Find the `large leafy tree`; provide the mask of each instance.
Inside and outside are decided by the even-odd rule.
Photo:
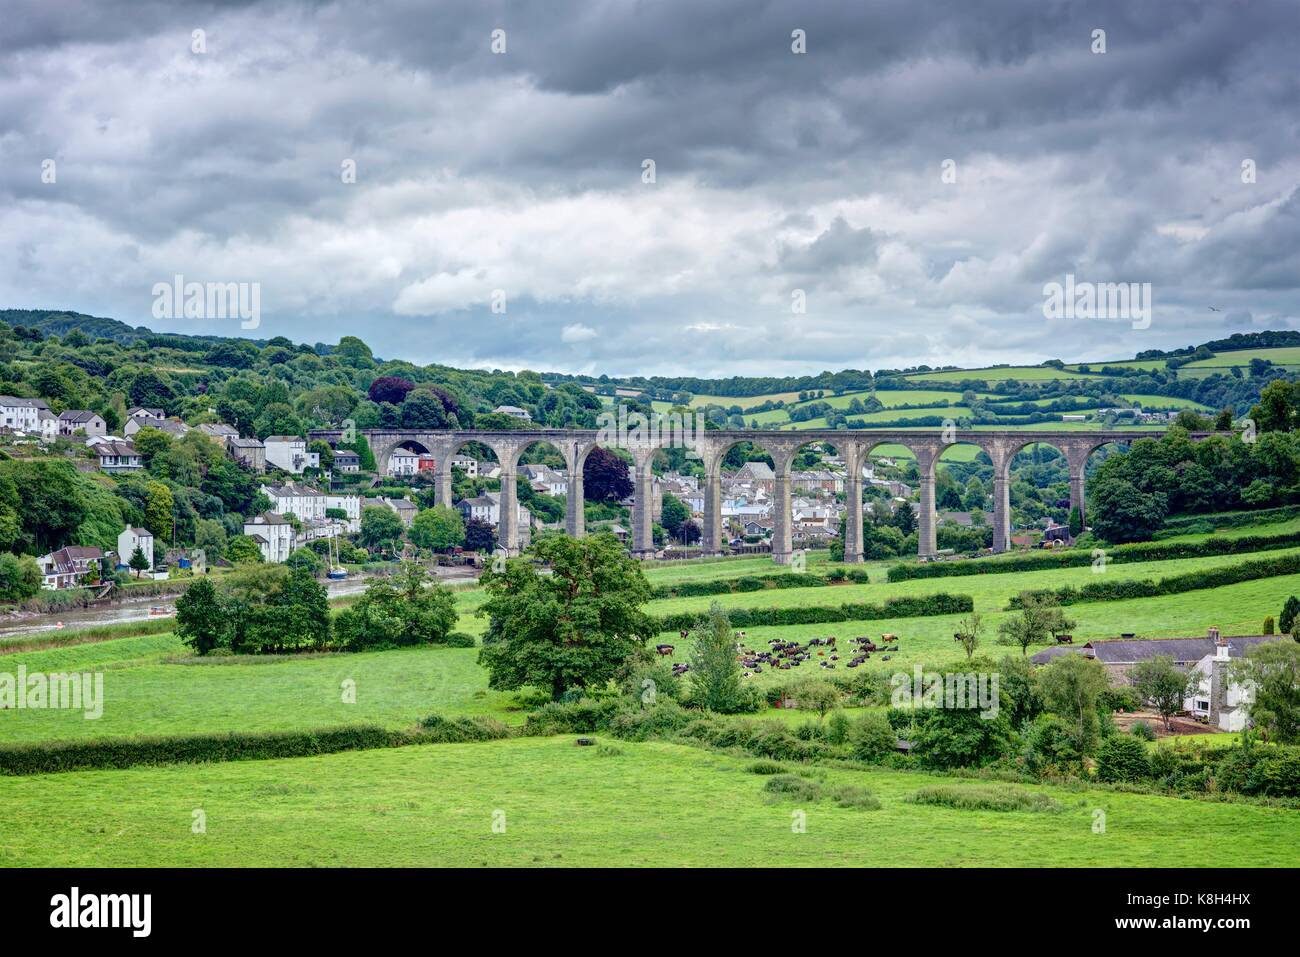
[[[372,402],[400,405],[415,388],[415,384],[407,379],[396,376],[380,376],[372,382],[367,392],[368,397]]]
[[[496,545],[496,531],[492,524],[481,518],[471,518],[465,523],[464,542],[464,547],[470,551],[483,552],[491,551]]]
[[[402,539],[404,528],[401,518],[391,509],[386,506],[366,506],[362,512],[359,540],[361,545],[373,552],[386,547],[394,547]]]
[[[228,643],[229,629],[229,614],[223,599],[209,578],[202,578],[195,582],[176,601],[176,632],[183,642],[191,647],[200,655],[205,655],[215,648]]]
[[[702,628],[697,630],[690,674],[692,699],[695,704],[720,713],[734,713],[744,710],[751,697],[745,694],[741,682],[741,671],[736,652],[736,642],[729,620],[718,602],[712,602],[708,620]]]
[[[595,535],[581,540],[557,535],[537,542],[532,557],[508,560],[504,572],[486,572],[481,581],[490,596],[482,609],[491,620],[479,661],[488,669],[491,688],[514,689],[529,685],[547,690],[556,701],[569,689],[596,689],[617,676],[631,660],[644,656],[646,642],[656,634],[656,623],[639,607],[650,599],[651,590],[641,569],[612,535]],[[540,574],[533,557],[549,566],[551,574]]]
[[[617,502],[632,494],[634,486],[629,473],[628,463],[614,451],[598,446],[587,455],[583,469],[584,495],[589,501],[604,502]]]
[[[1078,751],[1083,754],[1090,754],[1097,745],[1099,734],[1099,720],[1098,701],[1110,685],[1103,665],[1096,660],[1079,655],[1066,655],[1057,659],[1037,674],[1038,689],[1045,708],[1072,724]]]
[[[436,505],[419,512],[413,520],[409,535],[412,542],[418,546],[436,551],[444,550],[461,544],[465,536],[465,527],[463,519],[457,510],[445,505]]]
[[[1300,744],[1300,645],[1292,641],[1279,640],[1253,647],[1248,655],[1231,663],[1233,678],[1238,681],[1249,681],[1253,686],[1253,698],[1248,707],[1252,723],[1274,741],[1284,744]]]

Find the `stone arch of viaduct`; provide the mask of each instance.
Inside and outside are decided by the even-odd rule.
[[[704,432],[694,444],[705,471],[702,549],[706,555],[719,554],[723,547],[721,468],[726,453],[739,442],[750,442],[772,457],[775,473],[773,560],[779,564],[789,563],[792,553],[791,471],[797,451],[808,444],[824,442],[833,445],[846,462],[846,562],[862,562],[862,467],[872,449],[883,444],[903,445],[915,456],[919,472],[918,549],[921,558],[936,555],[935,479],[937,462],[951,444],[974,444],[988,455],[994,470],[994,551],[1006,551],[1010,537],[1009,472],[1013,457],[1026,446],[1042,443],[1058,449],[1067,459],[1071,506],[1085,512],[1085,466],[1091,453],[1104,445],[1160,436],[1158,431],[931,431],[803,430],[797,431],[721,430]],[[467,442],[479,442],[494,451],[502,472],[498,540],[510,555],[518,552],[516,477],[520,455],[531,445],[544,441],[563,453],[570,477],[566,509],[566,533],[576,537],[584,535],[582,473],[586,457],[607,436],[595,430],[542,429],[510,431],[377,429],[364,431],[381,474],[386,473],[390,456],[399,447],[419,446],[435,458],[436,501],[451,505],[451,470],[444,466]],[[633,455],[636,490],[632,512],[632,550],[640,556],[653,554],[651,489],[653,456],[662,444],[649,440],[622,446]],[[1196,440],[1212,433],[1192,435]]]

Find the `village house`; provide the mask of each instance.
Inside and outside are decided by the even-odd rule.
[[[319,468],[319,453],[308,451],[306,439],[296,436],[279,435],[267,437],[264,441],[265,451],[265,463],[292,474],[301,474],[306,467]]]
[[[49,409],[44,400],[0,395],[0,427],[13,431],[32,432],[42,431],[40,423],[40,413],[44,411],[49,414]]]
[[[92,446],[101,471],[115,473],[137,471],[143,468],[143,459],[132,443],[121,440],[110,439],[97,441]]]
[[[567,496],[569,482],[567,470],[556,470],[544,465],[522,465],[519,470],[528,478],[534,490],[546,494],[557,496]]]
[[[200,431],[219,445],[224,447],[228,439],[232,437],[238,437],[238,430],[231,426],[224,423],[205,423],[198,426]]]
[[[106,424],[102,416],[88,410],[66,410],[58,416],[60,435],[83,434],[87,436],[102,436],[106,434]]]
[[[325,508],[327,512],[331,510],[340,510],[346,515],[342,520],[348,532],[359,532],[362,503],[362,497],[357,494],[335,493],[326,493],[325,498]]]
[[[744,464],[733,476],[735,482],[748,482],[763,490],[769,495],[773,493],[775,488],[775,475],[771,467],[766,462],[752,461]]]
[[[385,497],[375,498],[365,497],[361,502],[361,508],[376,506],[386,507],[394,511],[402,520],[404,525],[409,527],[412,523],[419,510],[415,503],[405,498],[389,498]]]
[[[346,473],[354,473],[360,471],[360,456],[355,452],[347,450],[339,450],[334,453],[332,465],[332,469],[338,471]]]
[[[272,512],[281,515],[292,514],[304,522],[312,522],[325,519],[326,497],[322,492],[304,484],[290,481],[285,483],[264,486],[262,490],[272,502]]]
[[[126,411],[127,418],[151,418],[161,420],[165,417],[165,411],[160,408],[138,407],[131,407]]]
[[[294,548],[295,536],[294,530],[290,522],[282,516],[269,512],[254,516],[243,524],[243,533],[251,538],[258,546],[265,562],[281,563],[287,560]]]
[[[453,456],[450,460],[450,467],[453,469],[460,469],[468,477],[476,477],[479,473],[478,461],[471,457],[465,456]]]
[[[144,571],[152,571],[154,564],[154,537],[151,532],[146,529],[128,526],[119,535],[117,541],[117,550],[119,567],[128,567],[135,550],[138,546],[148,561],[148,566]]]
[[[791,476],[791,487],[793,491],[808,493],[819,492],[833,495],[844,492],[845,484],[844,475],[826,470],[793,472]]]
[[[144,428],[152,428],[163,432],[175,438],[179,438],[190,431],[190,427],[179,419],[150,416],[130,416],[122,430],[127,437],[133,436]]]
[[[59,437],[59,418],[47,409],[39,409],[37,415],[37,429],[43,441],[53,441]]]
[[[526,410],[516,406],[506,405],[499,405],[491,411],[495,414],[502,414],[524,421],[531,421],[531,414]]]
[[[397,448],[390,454],[387,474],[394,477],[407,477],[415,475],[419,466],[419,454],[403,448]]]
[[[227,437],[226,444],[227,452],[233,460],[252,471],[260,473],[265,471],[266,463],[266,452],[264,443],[255,438],[242,438],[237,436]]]
[[[98,581],[103,571],[102,567],[105,556],[101,548],[90,546],[68,546],[47,554],[37,559],[43,575],[43,588],[51,590],[80,587],[89,580]]]

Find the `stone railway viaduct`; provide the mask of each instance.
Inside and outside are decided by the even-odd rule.
[[[915,457],[920,475],[920,506],[918,510],[919,556],[932,558],[936,553],[935,479],[937,462],[951,444],[974,444],[988,456],[994,467],[994,552],[1008,549],[1010,534],[1009,472],[1012,459],[1024,447],[1040,443],[1056,447],[1067,459],[1071,506],[1085,512],[1085,466],[1091,453],[1104,445],[1160,436],[1156,430],[1100,431],[979,431],[967,430],[889,431],[802,430],[798,431],[719,430],[703,432],[695,446],[705,471],[702,554],[719,555],[724,545],[721,515],[721,466],[726,453],[738,443],[749,442],[772,457],[775,475],[773,558],[777,564],[790,563],[792,550],[791,470],[797,451],[811,443],[829,442],[845,460],[847,500],[845,562],[862,562],[862,467],[873,448],[887,443],[905,446]],[[550,443],[564,456],[570,478],[566,512],[566,533],[578,538],[585,534],[582,477],[585,458],[607,435],[597,430],[543,429],[509,431],[372,429],[361,431],[369,443],[381,475],[386,472],[391,454],[400,447],[432,455],[437,463],[435,501],[452,504],[451,471],[443,466],[467,443],[478,442],[493,450],[501,469],[501,502],[497,539],[510,555],[518,552],[516,477],[520,455],[534,443]],[[623,446],[633,455],[636,489],[632,512],[633,554],[652,555],[651,462],[661,443],[652,439]],[[341,433],[316,433],[336,440]]]

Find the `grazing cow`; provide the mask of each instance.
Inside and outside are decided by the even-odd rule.
[[[1072,644],[1073,636],[1067,634],[1065,635],[1057,635],[1056,640],[1058,644]]]
[[[675,649],[675,646],[668,644],[658,644],[655,648],[657,653],[663,656],[669,656],[673,654]]]

